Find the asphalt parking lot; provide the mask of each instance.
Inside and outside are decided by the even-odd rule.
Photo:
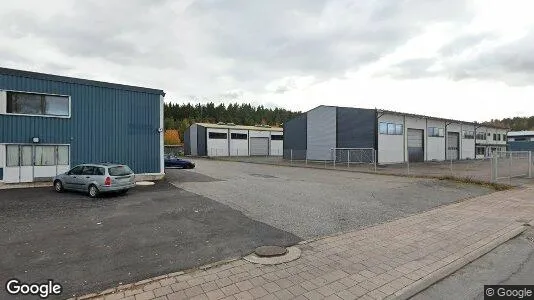
[[[25,282],[45,282],[48,278],[62,284],[65,293],[59,298],[66,298],[74,294],[80,295],[105,289],[123,283],[128,283],[225,259],[237,257],[250,253],[257,246],[267,244],[289,245],[298,242],[299,238],[284,231],[251,219],[238,211],[218,202],[174,187],[167,182],[162,182],[150,187],[137,187],[124,196],[107,196],[93,200],[82,194],[70,193],[57,194],[50,188],[0,190],[0,281],[3,285],[11,278],[17,278]],[[192,174],[189,180],[212,181],[210,177]],[[7,298],[4,288],[0,288],[0,299]],[[189,172],[183,169],[176,172]]]
[[[138,187],[124,196],[106,196],[93,200],[82,194],[72,193],[57,194],[50,188],[0,190],[0,254],[0,281],[5,282],[10,278],[17,278],[25,282],[43,282],[51,278],[62,284],[65,292],[60,298],[97,291],[124,283],[128,283],[247,254],[260,245],[291,245],[300,241],[343,231],[360,228],[417,213],[442,205],[491,192],[489,188],[445,181],[365,174],[339,171],[251,164],[199,159],[195,170],[168,170],[166,180],[149,187]],[[5,296],[1,290],[0,299]]]
[[[438,206],[485,194],[492,192],[491,188],[442,180],[400,177],[321,169],[292,167],[202,159],[197,159],[197,168],[188,173],[172,170],[167,175],[169,181],[182,188],[228,205],[254,219],[288,231],[304,239],[309,239],[338,232],[356,229],[426,211]],[[219,179],[216,181],[189,180],[204,177]]]

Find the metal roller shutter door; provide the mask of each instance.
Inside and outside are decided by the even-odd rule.
[[[269,138],[259,137],[251,137],[250,140],[250,155],[252,156],[269,155]]]
[[[408,154],[410,162],[424,162],[424,131],[419,129],[408,129]]]

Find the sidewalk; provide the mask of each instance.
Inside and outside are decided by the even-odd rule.
[[[302,257],[293,262],[272,266],[255,265],[242,260],[237,260],[214,267],[185,273],[181,272],[111,289],[99,294],[86,295],[87,298],[140,300],[151,299],[295,299],[382,299],[387,298],[406,299],[525,230],[525,224],[534,220],[534,185],[525,188],[495,193],[439,208],[417,215],[357,231],[349,232],[301,244]]]

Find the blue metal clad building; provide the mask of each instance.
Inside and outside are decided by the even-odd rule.
[[[0,181],[9,182],[23,182],[44,180],[77,164],[91,162],[114,162],[128,164],[137,174],[163,174],[163,102],[164,92],[159,90],[30,72],[10,69],[0,68]]]

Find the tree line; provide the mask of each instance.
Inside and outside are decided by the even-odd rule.
[[[501,120],[496,119],[492,119],[489,124],[491,124],[499,126],[503,126],[507,128],[509,128],[513,131],[530,130],[534,130],[534,116],[529,116],[531,117],[523,117],[505,118]]]
[[[220,122],[229,123],[234,123],[240,125],[252,125],[263,124],[280,127],[283,123],[301,113],[295,112],[280,108],[267,108],[261,105],[257,106],[253,106],[250,104],[222,104],[216,105],[212,102],[204,104],[194,104],[189,103],[185,104],[165,103],[164,108],[164,125],[165,129],[177,129],[182,139],[185,131],[191,124],[204,122],[207,123],[216,123]]]

